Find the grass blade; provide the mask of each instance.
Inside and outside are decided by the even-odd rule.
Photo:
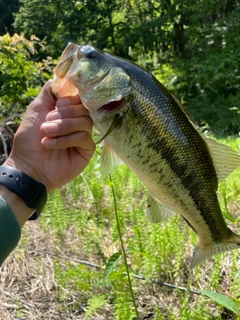
[[[240,309],[239,308],[237,304],[230,298],[222,294],[215,292],[214,292],[207,290],[201,290],[201,293],[207,296],[219,304],[235,313],[238,313]]]
[[[124,261],[126,269],[127,276],[128,280],[130,293],[132,298],[132,300],[134,307],[137,319],[138,320],[140,320],[140,318],[137,307],[133,291],[132,286],[131,280],[130,278],[129,267],[128,267],[126,254],[123,242],[122,235],[120,227],[120,225],[118,217],[117,205],[116,200],[114,188],[111,176],[109,173],[110,182],[113,198],[114,204],[115,214],[117,225],[118,232],[121,244],[121,246],[123,254]]]

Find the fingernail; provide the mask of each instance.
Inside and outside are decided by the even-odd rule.
[[[43,144],[47,147],[52,147],[56,145],[56,139],[54,138],[44,138],[42,141]]]
[[[48,134],[52,134],[57,131],[58,127],[59,124],[55,122],[51,122],[47,123],[43,123],[42,126],[43,130]]]

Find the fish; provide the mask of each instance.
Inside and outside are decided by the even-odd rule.
[[[215,255],[240,247],[240,236],[232,231],[227,225],[221,210],[217,194],[219,182],[224,179],[240,165],[240,156],[229,147],[219,143],[202,135],[196,125],[175,96],[152,75],[133,62],[110,54],[97,49],[90,45],[81,46],[70,42],[61,55],[59,62],[54,71],[54,78],[53,91],[57,97],[79,94],[82,102],[100,133],[104,142],[101,157],[101,165],[103,173],[109,174],[121,163],[125,163],[138,177],[147,188],[148,192],[146,211],[149,221],[159,223],[176,214],[180,214],[198,236],[198,242],[194,250],[190,266],[193,268]]]

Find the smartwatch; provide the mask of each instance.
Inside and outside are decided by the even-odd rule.
[[[0,166],[0,185],[2,185],[9,189],[12,192],[18,195],[25,203],[28,207],[34,209],[33,213],[31,215],[27,220],[33,220],[37,219],[40,215],[47,201],[47,193],[46,188],[43,184],[38,182],[29,176],[18,170],[14,168],[6,166]]]

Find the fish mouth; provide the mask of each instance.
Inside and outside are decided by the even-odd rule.
[[[108,103],[103,105],[102,107],[97,110],[100,112],[109,112],[114,111],[120,108],[123,103],[125,99],[125,97],[124,97],[120,100],[116,101],[112,101]]]

